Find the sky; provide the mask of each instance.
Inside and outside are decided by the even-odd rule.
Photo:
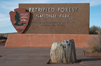
[[[18,8],[19,3],[32,3],[30,4],[39,3],[90,3],[90,14],[89,23],[89,27],[93,26],[94,25],[100,27],[101,27],[101,0],[0,0],[0,33],[10,33],[17,32],[11,23],[10,18],[9,12],[12,11],[14,11],[15,8]]]

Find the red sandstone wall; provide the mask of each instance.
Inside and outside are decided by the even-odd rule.
[[[87,48],[87,40],[92,37],[94,36],[97,37],[97,35],[82,34],[9,34],[8,38],[6,42],[5,47],[51,47],[51,46],[53,42],[57,42],[62,41],[68,39],[74,39],[76,48]]]

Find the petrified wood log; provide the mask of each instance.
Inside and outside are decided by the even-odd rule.
[[[75,63],[76,61],[76,55],[75,48],[75,44],[73,39],[69,40],[65,40],[60,42],[54,42],[51,47],[50,54],[51,59],[51,63]]]

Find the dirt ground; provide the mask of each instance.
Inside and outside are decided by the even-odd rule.
[[[0,66],[49,66],[47,65],[52,66],[101,66],[101,56],[97,57],[87,56],[85,56],[83,51],[88,49],[84,48],[76,48],[76,52],[77,60],[79,60],[82,62],[75,64],[47,64],[50,59],[50,48],[42,48],[28,47],[24,48],[22,47],[4,47],[4,45],[1,45],[0,48]]]
[[[49,66],[47,65],[52,66],[101,66],[101,56],[90,56],[84,55],[84,51],[88,49],[84,48],[76,48],[76,54],[77,60],[81,61],[81,62],[74,64],[46,64],[49,62],[50,58],[50,48],[42,48],[28,47],[23,47],[25,48],[21,47],[5,47],[5,45],[6,39],[0,39],[0,66]]]

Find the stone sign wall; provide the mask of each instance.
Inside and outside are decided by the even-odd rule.
[[[27,10],[29,13],[30,11],[30,21],[25,31],[23,32],[26,34],[89,34],[89,3],[74,3],[72,4],[19,4],[19,8],[23,8]]]

